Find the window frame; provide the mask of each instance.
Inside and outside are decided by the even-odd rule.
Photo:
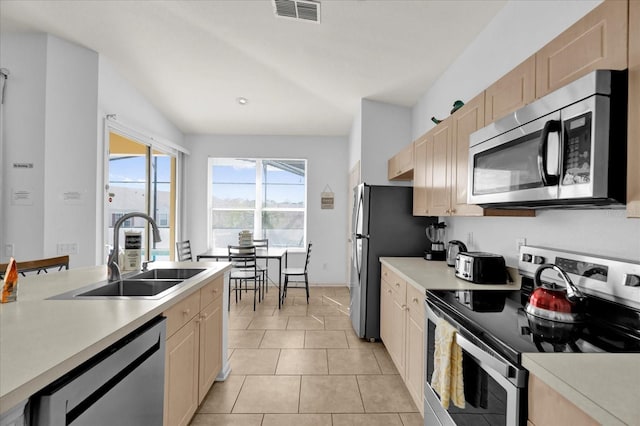
[[[213,227],[212,220],[214,211],[253,211],[254,220],[254,225],[252,231],[255,236],[262,238],[263,233],[262,213],[271,211],[298,212],[303,212],[303,239],[300,247],[293,247],[287,248],[292,251],[305,250],[307,242],[308,207],[309,206],[308,193],[308,176],[309,172],[308,167],[309,163],[307,158],[256,157],[245,157],[233,156],[231,157],[209,157],[208,162],[207,185],[207,243],[209,249],[215,248],[213,242]],[[215,160],[246,160],[255,161],[256,166],[255,169],[256,176],[255,183],[255,200],[253,208],[214,208],[212,204],[213,202],[213,168]],[[304,162],[304,208],[288,208],[268,207],[264,206],[263,193],[263,179],[264,175],[263,163],[267,161],[300,161]]]

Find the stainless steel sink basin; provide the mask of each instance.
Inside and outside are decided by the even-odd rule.
[[[203,268],[159,268],[127,276],[118,281],[112,282],[103,281],[51,297],[50,299],[59,300],[86,299],[158,299],[179,288],[182,283],[207,270]]]
[[[170,279],[183,280],[188,279],[206,270],[204,269],[196,269],[174,268],[169,268],[165,269],[155,269],[143,272],[128,278],[132,280],[135,279]]]
[[[78,294],[76,297],[109,296],[154,296],[182,282],[182,280],[153,280],[131,279],[123,279],[123,280],[107,284],[86,292]]]

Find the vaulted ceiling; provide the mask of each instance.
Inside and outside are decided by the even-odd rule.
[[[276,17],[272,0],[132,1],[103,0],[85,1],[62,1],[0,0],[0,31],[44,31],[99,52],[154,105],[184,133],[234,134],[347,135],[363,98],[411,107],[488,23],[505,4],[505,0],[322,0],[320,10],[320,23]],[[237,102],[241,96],[249,101],[243,106]]]

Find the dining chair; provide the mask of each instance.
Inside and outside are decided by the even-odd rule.
[[[268,292],[268,259],[264,259],[264,265],[258,265],[258,267],[262,272],[264,276],[263,283],[264,281],[264,291]],[[268,252],[269,246],[269,239],[257,239],[259,240],[254,239],[253,244],[256,248],[256,250],[260,249],[264,250]]]
[[[255,246],[236,246],[228,245],[228,255],[232,268],[229,273],[229,290],[228,301],[230,310],[231,291],[235,292],[236,303],[238,303],[238,297],[242,298],[243,282],[245,285],[245,292],[248,291],[248,284],[252,282],[253,284],[254,298],[253,309],[256,310],[256,292],[258,297],[258,301],[261,301],[261,282],[263,278],[263,273],[258,269],[256,257],[256,250]]]
[[[69,270],[69,255],[64,256],[61,256],[28,261],[20,262],[16,262],[18,273],[25,277],[27,272],[35,272],[37,276],[42,272],[47,273],[51,270],[55,270],[60,271],[64,269]],[[0,264],[0,279],[2,279],[7,269],[8,263]]]
[[[190,244],[190,240],[187,240],[176,242],[176,252],[178,261],[193,261],[191,248]]]
[[[282,299],[283,304],[286,297],[288,288],[305,288],[306,292],[307,304],[309,303],[309,293],[308,272],[308,268],[310,257],[312,244],[313,243],[309,242],[307,247],[304,267],[293,268],[285,267],[282,272],[284,276],[284,281]],[[304,287],[299,286],[297,287],[288,287],[289,282],[295,282],[300,283],[304,282]],[[292,276],[294,278],[301,277],[305,280],[303,281],[299,279],[291,281]]]

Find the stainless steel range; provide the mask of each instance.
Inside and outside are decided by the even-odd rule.
[[[525,425],[527,416],[527,371],[522,367],[521,354],[535,352],[640,352],[640,262],[598,257],[581,253],[527,246],[520,249],[519,270],[522,277],[522,289],[518,291],[427,291],[426,310],[426,350],[425,425]],[[463,371],[466,403],[463,409],[451,404],[447,411],[442,407],[439,396],[430,386],[434,368],[435,329],[438,318],[443,318],[456,328],[456,340],[463,353]],[[538,269],[542,269],[540,277],[545,286],[564,288],[564,277],[548,265],[557,265],[578,288],[582,296],[579,302],[581,321],[569,323],[552,320],[526,313],[525,307],[534,289],[534,278]]]

